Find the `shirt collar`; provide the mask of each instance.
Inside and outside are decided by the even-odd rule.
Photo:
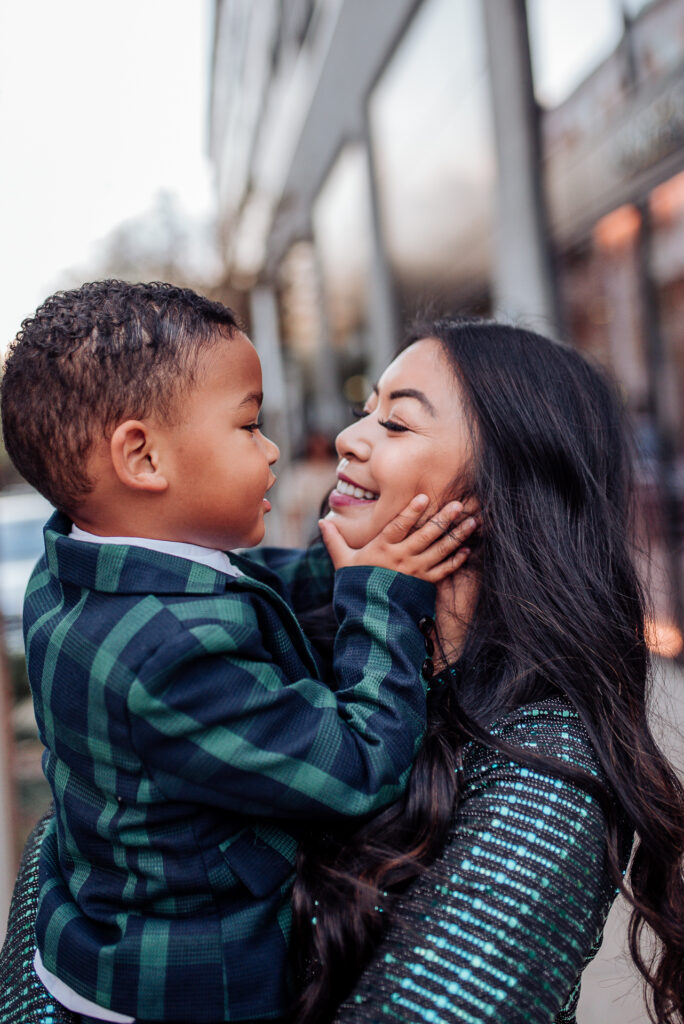
[[[82,541],[70,536],[72,522],[60,512],[55,512],[44,528],[45,556],[48,571],[63,582],[107,593],[223,594],[229,586],[249,584],[249,579],[243,574],[238,578],[200,562],[161,551],[126,543],[96,543]],[[249,571],[241,566],[242,572]],[[37,570],[41,569],[40,561]]]
[[[120,536],[112,537],[95,535],[72,524],[69,534],[70,538],[83,542],[98,544],[123,545],[160,552],[199,563],[231,576],[239,577],[244,574],[232,564],[227,553],[223,551],[189,543],[151,538]]]

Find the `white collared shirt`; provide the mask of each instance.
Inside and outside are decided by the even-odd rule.
[[[77,993],[57,977],[45,968],[39,950],[36,949],[34,960],[34,969],[39,979],[50,994],[65,1008],[75,1013],[86,1015],[110,1024],[135,1024],[135,1018],[101,1007]]]
[[[72,539],[84,542],[93,543],[135,546],[161,552],[206,565],[216,570],[235,577],[244,575],[237,567],[233,566],[228,555],[223,551],[189,543],[142,537],[131,537],[125,536],[109,537],[99,536],[83,530],[72,523],[69,535]]]

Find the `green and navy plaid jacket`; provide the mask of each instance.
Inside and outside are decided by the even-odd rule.
[[[289,902],[298,833],[338,816],[364,816],[395,800],[403,787],[425,724],[425,695],[419,672],[425,649],[416,622],[434,608],[433,586],[381,568],[346,568],[334,574],[325,550],[259,553],[278,573],[251,559],[230,555],[246,575],[236,579],[195,562],[136,547],[87,544],[68,538],[69,520],[56,513],[45,527],[45,550],[27,589],[24,624],[28,669],[56,816],[42,846],[37,941],[45,966],[87,999],[141,1019],[203,1022],[274,1018],[282,1015],[290,995],[286,953],[291,920]],[[294,614],[331,598],[340,624],[333,658],[337,691],[324,684],[311,647]]]

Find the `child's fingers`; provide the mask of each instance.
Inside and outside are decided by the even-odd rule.
[[[350,551],[349,547],[345,542],[335,524],[324,519],[318,521],[318,524],[322,539],[330,556],[334,566],[337,568],[344,563]]]
[[[462,546],[452,555],[436,565],[425,573],[423,578],[435,584],[440,582],[460,569],[467,559],[471,552],[469,548]]]
[[[465,520],[442,535],[425,550],[424,554],[429,558],[432,565],[440,563],[464,543],[477,527],[477,521],[474,517],[470,517]]]
[[[418,521],[428,505],[429,499],[426,494],[418,494],[412,500],[381,532],[383,539],[389,543],[397,543],[403,540]]]
[[[410,542],[411,550],[415,553],[419,553],[431,545],[437,538],[441,537],[447,533],[454,534],[458,531],[458,536],[463,540],[468,533],[472,531],[473,526],[464,530],[464,524],[469,522],[468,518],[454,527],[454,521],[464,510],[461,502],[455,501],[449,503],[431,516],[424,524],[411,535]]]

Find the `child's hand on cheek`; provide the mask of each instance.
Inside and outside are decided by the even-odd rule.
[[[464,511],[461,502],[450,502],[434,512],[422,526],[416,526],[426,511],[429,500],[425,494],[419,495],[369,542],[358,549],[349,547],[334,524],[326,519],[319,522],[322,537],[336,569],[355,565],[383,567],[435,583],[444,579],[459,568],[468,557],[469,549],[462,544],[477,525],[475,519],[468,517],[455,522]]]

